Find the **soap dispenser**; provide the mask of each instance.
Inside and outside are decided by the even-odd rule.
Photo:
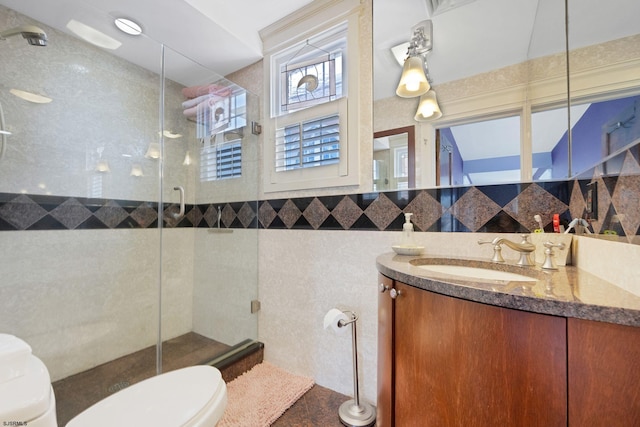
[[[404,213],[405,217],[405,222],[403,225],[403,234],[402,245],[410,247],[411,246],[415,246],[414,237],[414,227],[412,223],[411,224],[411,219],[412,213]]]
[[[400,242],[396,245],[392,246],[392,248],[397,254],[402,255],[409,255],[413,256],[420,255],[425,247],[417,245],[414,239],[414,228],[413,224],[411,220],[412,213],[404,213],[405,217],[405,222],[403,225],[402,237]]]

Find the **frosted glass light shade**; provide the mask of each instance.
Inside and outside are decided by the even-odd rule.
[[[139,177],[145,176],[144,175],[141,165],[137,164],[133,164],[131,169],[130,176]]]
[[[159,159],[161,155],[161,151],[160,144],[156,142],[151,142],[148,147],[146,154],[145,152],[145,157],[148,158],[155,159]]]
[[[440,108],[437,102],[436,94],[434,90],[430,90],[419,98],[420,100],[416,114],[414,118],[417,121],[422,121],[435,120],[443,116]]]
[[[102,173],[108,173],[110,172],[110,168],[108,163],[107,160],[102,159],[97,162],[95,169],[95,171]]]
[[[425,75],[423,62],[421,58],[417,56],[407,57],[404,63],[403,70],[396,92],[398,96],[407,98],[420,96],[425,93],[430,89],[430,85]]]

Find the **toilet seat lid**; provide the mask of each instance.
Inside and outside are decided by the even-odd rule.
[[[213,401],[219,400],[218,396],[227,391],[219,370],[211,366],[199,365],[173,371],[147,379],[122,390],[102,400],[78,415],[69,422],[66,427],[83,427],[88,426],[95,427],[132,426],[176,427],[185,425]]]
[[[42,361],[31,354],[28,358],[25,370],[22,376],[10,380],[0,384],[0,422],[17,421],[30,421],[45,413],[48,409],[51,403],[51,396],[52,392],[50,378],[47,368]]]

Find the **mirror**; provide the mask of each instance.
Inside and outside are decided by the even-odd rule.
[[[373,162],[373,191],[399,190],[415,187],[415,126],[408,126],[406,127],[379,132],[374,133]]]
[[[568,0],[569,20],[570,77],[568,81],[565,27],[565,3],[549,0],[527,1],[487,0],[440,2],[374,0],[374,133],[415,125],[416,132],[415,159],[415,184],[417,188],[454,185],[473,185],[565,179],[573,176],[605,157],[600,129],[588,139],[587,132],[607,126],[612,129],[630,119],[635,100],[629,98],[638,95],[637,66],[637,27],[632,18],[640,13],[638,2],[631,0],[616,0],[606,6],[612,10],[625,10],[624,16],[592,13],[600,7],[592,0]],[[391,53],[391,48],[410,40],[412,26],[428,18],[433,24],[433,49],[426,56],[428,74],[444,115],[438,121],[416,122],[414,118],[418,102],[418,98],[400,98],[394,94],[402,68]],[[621,98],[627,99],[616,112],[613,105]],[[435,5],[436,11],[428,10],[427,3]],[[627,143],[613,142],[618,148]],[[571,126],[576,136],[567,132]]]

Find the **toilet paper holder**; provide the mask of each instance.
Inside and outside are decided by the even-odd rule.
[[[342,311],[343,314],[347,315],[347,319],[341,318],[337,319],[337,327],[344,328],[351,324],[352,334],[353,370],[354,398],[346,401],[339,408],[339,417],[342,424],[346,426],[355,427],[364,427],[371,426],[375,423],[376,417],[376,412],[373,406],[365,402],[360,402],[358,380],[357,345],[357,334],[356,323],[359,317],[354,311]],[[333,316],[334,309],[329,312],[325,317]],[[325,328],[329,327],[326,320]]]

